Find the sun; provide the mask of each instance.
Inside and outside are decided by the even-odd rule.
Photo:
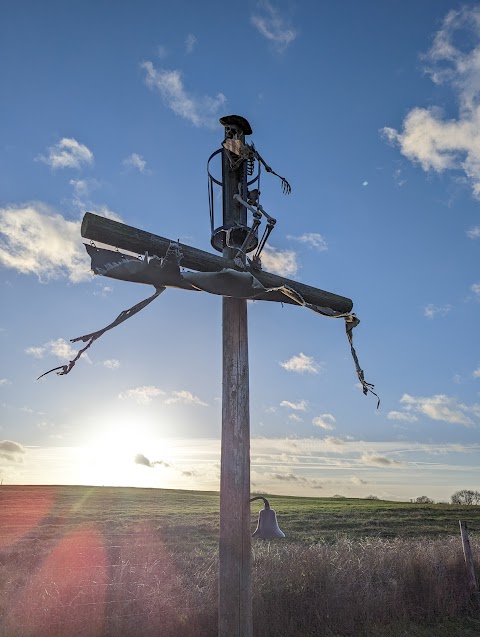
[[[90,483],[108,486],[160,486],[162,473],[154,463],[158,457],[163,459],[169,455],[164,440],[153,432],[150,422],[124,418],[125,415],[117,414],[115,418],[110,417],[108,423],[103,419],[101,428],[87,441],[85,449],[89,463],[84,472]],[[145,462],[142,466],[134,461],[140,455],[153,461],[150,468]]]

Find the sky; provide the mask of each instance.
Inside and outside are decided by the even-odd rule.
[[[224,139],[219,117],[239,113],[251,123],[256,150],[292,185],[292,194],[284,196],[277,178],[263,174],[261,204],[278,221],[263,256],[263,269],[352,299],[360,322],[353,339],[367,381],[374,384],[382,404],[360,389],[343,324],[297,307],[258,301],[248,303],[249,337],[252,492],[323,497],[337,495],[405,500],[423,495],[446,502],[457,489],[479,489],[480,361],[478,330],[480,315],[480,19],[479,3],[432,0],[421,2],[250,0],[245,2],[57,1],[17,0],[0,7],[0,350],[0,477],[4,484],[87,484],[219,490],[222,366],[221,297],[170,288],[140,313],[97,340],[68,376],[38,375],[69,361],[80,348],[69,340],[104,327],[120,313],[154,292],[148,286],[93,276],[79,231],[86,210],[211,252],[206,162]]]

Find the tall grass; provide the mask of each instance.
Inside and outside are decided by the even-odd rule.
[[[93,526],[85,525],[72,531],[42,552],[30,556],[4,551],[0,566],[0,580],[11,584],[3,587],[1,637],[135,637],[215,637],[217,628],[218,553],[200,545],[190,551],[174,550],[150,524],[132,527],[129,534],[101,534]],[[376,539],[354,540],[339,537],[336,542],[305,545],[286,542],[253,544],[253,593],[254,633],[256,637],[302,637],[371,635],[380,625],[385,627],[385,635],[395,635],[394,627],[410,622],[427,624],[458,616],[469,610],[470,597],[466,582],[464,561],[459,537],[438,539]],[[480,543],[472,538],[473,553],[479,555]]]

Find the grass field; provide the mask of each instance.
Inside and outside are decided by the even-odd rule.
[[[3,637],[160,635],[164,637],[215,637],[216,631],[217,552],[219,493],[127,488],[1,486],[0,491],[0,633]],[[267,496],[287,537],[277,543],[253,542],[254,625],[256,637],[370,636],[479,637],[480,623],[470,604],[457,521],[466,520],[472,533],[473,554],[480,556],[480,507],[411,504],[372,500]],[[259,502],[252,504],[252,532],[260,506]]]

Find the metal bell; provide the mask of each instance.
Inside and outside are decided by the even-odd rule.
[[[258,524],[256,529],[252,536],[259,539],[271,539],[284,538],[285,534],[280,529],[277,522],[277,519],[275,510],[270,508],[270,504],[266,498],[262,496],[257,496],[250,499],[250,502],[260,499],[264,501],[264,509],[259,512]]]

